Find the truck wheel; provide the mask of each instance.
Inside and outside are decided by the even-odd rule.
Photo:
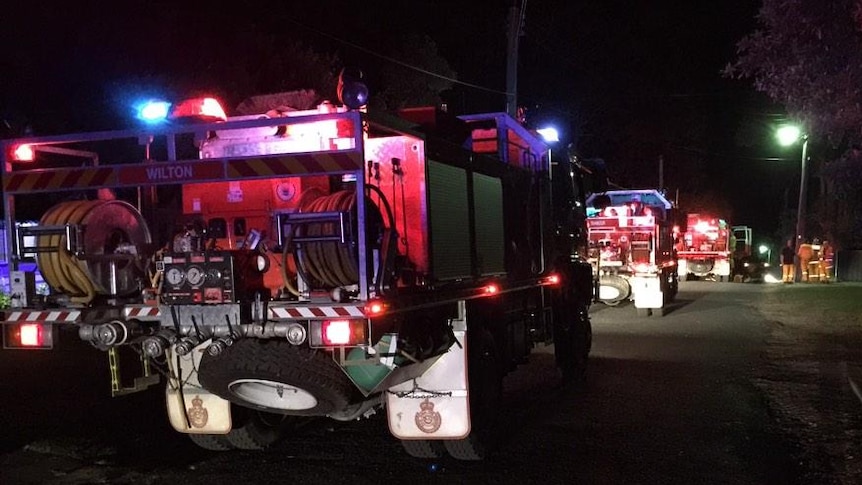
[[[502,375],[499,354],[492,335],[485,329],[468,335],[467,345],[468,359],[468,380],[471,427],[470,434],[465,438],[458,440],[445,440],[444,445],[451,457],[460,460],[481,460],[486,457],[498,429],[498,411],[502,397]]]
[[[349,404],[354,388],[348,377],[327,354],[293,346],[286,341],[276,340],[244,339],[235,343],[218,356],[204,355],[200,363],[199,378],[202,387],[219,396],[241,406],[265,412],[302,416],[324,416],[343,409]]]
[[[555,358],[564,382],[581,385],[585,382],[589,356],[592,342],[591,322],[586,308],[582,308],[572,311],[568,311],[561,306],[555,307],[554,337]]]
[[[226,451],[234,449],[234,448],[230,441],[228,440],[227,435],[219,434],[188,434],[191,441],[201,448],[211,451]]]
[[[402,445],[407,454],[415,458],[424,459],[432,459],[442,457],[447,451],[443,442],[438,440],[401,440]]]
[[[244,410],[246,415],[241,426],[233,428],[227,435],[227,440],[233,447],[243,450],[264,450],[279,440],[283,436],[283,431],[287,426],[291,417],[249,410]]]

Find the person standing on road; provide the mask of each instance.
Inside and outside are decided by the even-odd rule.
[[[787,240],[785,247],[783,247],[781,252],[782,274],[782,281],[787,284],[794,282],[795,274],[795,253],[792,240]]]
[[[821,247],[820,256],[820,265],[819,269],[820,275],[820,283],[829,283],[832,277],[834,253],[834,251],[828,240],[824,240]]]
[[[804,241],[799,246],[797,253],[801,272],[801,281],[805,282],[809,282],[809,277],[810,263],[814,257],[814,250],[811,243]]]

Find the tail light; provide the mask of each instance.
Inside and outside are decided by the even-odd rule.
[[[310,345],[313,347],[327,347],[364,345],[368,343],[368,321],[364,319],[334,319],[311,322]]]
[[[5,349],[49,349],[53,348],[53,337],[52,326],[48,324],[30,323],[24,323],[20,324],[5,324],[3,336]]]

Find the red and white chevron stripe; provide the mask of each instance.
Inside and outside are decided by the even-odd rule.
[[[6,322],[46,322],[69,323],[75,323],[80,320],[81,314],[81,310],[62,310],[44,311],[14,310],[6,313]]]
[[[330,305],[326,306],[309,306],[269,307],[270,318],[275,319],[325,318],[352,317],[364,317],[363,306],[355,305]]]
[[[160,317],[160,312],[159,307],[155,306],[128,306],[124,308],[125,318],[156,318]]]

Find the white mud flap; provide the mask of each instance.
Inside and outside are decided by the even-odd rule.
[[[652,309],[662,308],[664,303],[664,297],[661,288],[661,279],[657,276],[633,276],[630,280],[634,297],[634,306],[637,308],[648,308]]]
[[[168,416],[172,427],[177,431],[182,433],[209,434],[226,434],[232,429],[230,402],[201,388],[198,380],[197,373],[202,355],[211,341],[207,341],[197,347],[191,352],[184,356],[178,356],[171,349],[165,353],[171,376],[166,387],[166,400]]]
[[[471,430],[467,384],[467,371],[465,341],[465,332],[463,328],[459,330],[456,323],[454,334],[458,340],[427,372],[414,379],[390,388],[386,400],[389,428],[392,435],[402,440],[423,439],[461,439],[466,437]]]

